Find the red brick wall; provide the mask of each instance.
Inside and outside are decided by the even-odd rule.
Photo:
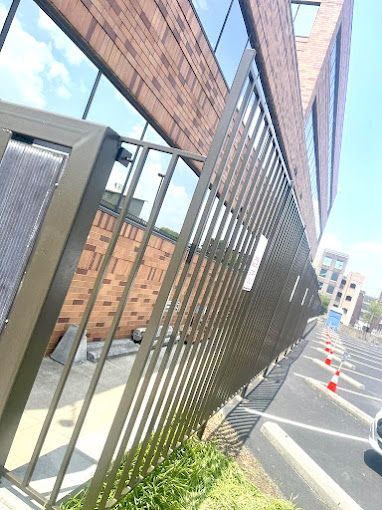
[[[184,149],[206,154],[224,106],[227,90],[223,77],[189,0],[145,0],[138,2],[131,0],[46,0],[51,8],[69,24],[76,37],[96,55],[99,62],[109,69],[110,76],[141,111],[148,116],[168,141]],[[289,3],[285,0],[276,0],[270,9],[269,0],[244,0],[255,30],[255,39],[259,59],[264,62],[262,79],[269,81],[269,100],[274,103],[273,120],[279,127],[287,158],[296,186],[296,193],[304,219],[313,252],[316,248],[311,198],[303,133],[303,120],[293,33]]]
[[[60,338],[65,332],[69,324],[79,324],[99,270],[101,262],[107,248],[115,222],[115,217],[107,212],[98,211],[95,218],[73,279],[48,346],[48,352],[52,351]],[[117,338],[129,338],[135,328],[147,325],[161,285],[175,247],[174,243],[156,235],[152,235],[136,278],[115,336]],[[127,279],[143,236],[143,230],[129,223],[125,223],[110,262],[106,277],[103,282],[87,326],[88,340],[100,340],[105,338],[111,325]],[[180,304],[198,259],[195,255],[187,275],[186,282],[179,299]],[[191,299],[195,294],[202,274],[207,263],[206,258],[202,264],[196,283],[191,294]],[[175,313],[173,320],[177,319]]]
[[[108,69],[133,102],[151,118],[167,139],[182,148],[203,153],[207,152],[224,105],[227,88],[217,63],[188,0],[146,0],[138,2],[133,0],[48,0],[49,4],[56,9],[69,23],[76,33],[96,54],[98,58]]]
[[[78,324],[83,313],[91,290],[94,284],[102,258],[107,248],[115,221],[115,217],[105,212],[98,211],[94,221],[72,282],[48,347],[49,352],[65,332],[69,324]],[[107,275],[103,282],[100,292],[88,325],[88,338],[92,340],[99,340],[105,337],[110,326],[138,248],[143,236],[143,230],[130,224],[125,223],[113,254]],[[130,297],[122,319],[117,331],[117,337],[122,338],[130,336],[133,329],[146,325],[157,296],[163,277],[174,249],[172,242],[153,235],[149,241],[149,246],[142,265],[136,279],[134,289]]]

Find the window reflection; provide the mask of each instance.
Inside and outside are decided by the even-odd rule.
[[[78,48],[38,6],[31,0],[23,0],[20,4],[0,54],[0,76],[7,76],[7,80],[0,80],[0,99],[75,117],[81,117],[97,72],[96,68]],[[1,0],[0,8],[3,18],[6,4]]]
[[[215,48],[218,39],[231,2],[231,0],[193,0],[192,2],[208,38],[212,48]]]
[[[237,70],[243,52],[247,45],[248,39],[246,28],[238,0],[235,0],[233,4],[216,51],[216,55],[223,73],[229,86],[231,86]]]
[[[139,139],[141,137],[145,124],[145,120],[130,103],[114,86],[104,75],[100,80],[88,113],[87,120],[103,124],[109,126],[123,136],[128,136]]]
[[[305,141],[307,150],[309,173],[312,195],[313,208],[315,223],[316,233],[317,239],[321,232],[320,207],[319,208],[318,179],[318,163],[316,142],[317,136],[316,129],[316,122],[315,105],[313,105],[307,120],[305,127]]]
[[[291,5],[292,11],[292,15],[294,26],[295,35],[302,37],[309,37],[318,11],[319,7],[318,5],[310,4],[305,4],[297,2],[293,2]]]

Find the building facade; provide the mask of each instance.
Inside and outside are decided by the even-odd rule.
[[[336,193],[344,107],[345,103],[352,16],[352,0],[324,0],[316,2],[278,0],[271,10],[267,2],[248,0],[216,2],[147,0],[141,3],[128,0],[74,0],[20,1],[0,0],[0,73],[10,78],[0,83],[0,99],[108,125],[123,135],[206,154],[244,49],[251,46],[257,51],[256,60],[271,116],[290,175],[313,257]],[[146,325],[189,203],[198,179],[199,167],[183,163],[170,188],[171,198],[165,202],[152,243],[152,254],[144,262],[139,291],[131,298],[119,336],[129,336],[132,330]],[[78,322],[107,244],[128,178],[127,169],[116,163],[109,181],[103,202],[94,223],[50,344],[51,350],[70,324]],[[128,250],[119,250],[110,275],[105,281],[105,296],[91,319],[88,330],[89,339],[104,339],[117,305],[131,256],[140,240],[161,180],[165,161],[157,158],[139,184],[135,196],[136,202],[143,205],[127,218],[123,236],[128,240]]]
[[[346,283],[344,279],[344,275],[349,258],[347,254],[341,253],[333,250],[325,249],[323,252],[316,265],[316,272],[318,279],[320,292],[323,294],[328,296],[330,300],[329,306],[333,306],[334,302],[339,300],[341,294],[340,289],[342,285],[342,289]]]
[[[350,325],[358,300],[365,278],[362,274],[353,272],[351,272],[342,278],[339,288],[333,302],[333,306],[342,309],[343,314],[342,321],[343,325]]]

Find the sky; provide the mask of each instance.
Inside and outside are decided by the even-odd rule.
[[[354,0],[354,8],[349,77],[340,163],[338,192],[319,247],[319,253],[325,247],[348,253],[350,257],[347,270],[359,272],[366,276],[364,288],[369,295],[378,296],[382,290],[382,133],[381,125],[382,113],[382,32],[381,28],[382,4],[381,0]]]

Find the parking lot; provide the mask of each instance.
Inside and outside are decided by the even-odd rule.
[[[382,405],[382,348],[354,339],[344,337],[332,338],[330,347],[333,351],[331,367],[325,364],[328,337],[322,323],[307,334],[288,356],[277,363],[270,373],[236,408],[227,418],[226,426],[235,428],[237,446],[245,445],[261,463],[285,496],[295,499],[296,505],[306,510],[322,510],[330,508],[380,510],[382,498],[382,458],[370,448],[368,441],[370,422]],[[343,356],[343,352],[347,353],[346,366],[342,365],[336,393],[327,390],[326,386],[333,376]]]

